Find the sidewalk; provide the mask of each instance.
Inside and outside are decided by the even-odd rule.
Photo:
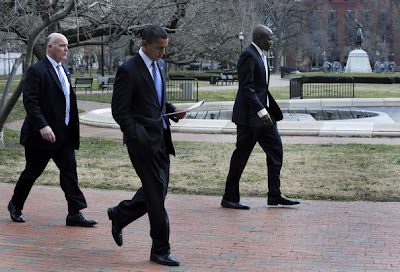
[[[400,271],[400,203],[305,201],[294,207],[267,207],[265,198],[244,198],[243,202],[251,205],[251,210],[245,211],[220,208],[220,197],[170,194],[167,198],[166,204],[171,224],[171,239],[172,253],[180,259],[181,267],[167,267],[158,265],[149,261],[151,243],[147,215],[123,229],[124,245],[119,248],[114,242],[110,233],[111,225],[106,214],[106,209],[120,201],[131,197],[133,192],[87,189],[82,189],[90,206],[84,211],[87,217],[99,220],[99,224],[94,228],[65,227],[66,204],[60,187],[34,186],[24,209],[26,223],[13,223],[6,208],[15,185],[0,183],[0,253],[0,271],[195,271],[203,272],[286,271],[306,272],[317,271],[350,271],[354,272],[377,271]]]

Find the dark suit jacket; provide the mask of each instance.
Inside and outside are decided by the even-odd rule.
[[[283,119],[282,113],[278,105],[268,90],[265,67],[262,59],[256,48],[252,44],[243,51],[238,61],[238,69],[239,89],[236,98],[233,110],[232,121],[238,125],[244,125],[254,127],[262,127],[263,123],[256,113],[265,107],[275,121],[279,121]],[[269,98],[269,107],[267,107],[267,95]]]
[[[168,118],[162,117],[162,114],[173,112],[177,108],[166,101],[166,79],[164,61],[160,60],[158,64],[161,72],[163,87],[162,105],[159,104],[157,92],[152,78],[143,60],[138,53],[120,66],[117,72],[115,81],[112,101],[111,105],[113,118],[119,124],[124,136],[124,143],[134,140],[145,146],[150,146],[152,151],[156,152],[160,149],[164,132],[163,123],[162,118],[166,120],[168,128],[166,132],[168,149],[169,154],[175,154],[171,138],[169,127],[170,124]]]
[[[27,114],[23,125],[21,131],[20,143],[26,147],[30,147],[48,149],[57,149],[67,141],[71,141],[75,149],[79,149],[79,122],[76,96],[72,87],[69,70],[63,66],[64,69],[70,83],[70,119],[67,131],[65,124],[65,111],[66,107],[65,98],[58,76],[47,57],[29,68],[25,77],[23,88],[23,101]],[[51,143],[43,139],[39,130],[46,126],[50,126],[56,137],[56,143]]]

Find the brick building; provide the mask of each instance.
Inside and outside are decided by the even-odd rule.
[[[362,49],[367,52],[372,66],[377,61],[393,61],[400,67],[400,33],[400,0],[330,0],[294,0],[298,3],[307,5],[310,9],[311,14],[307,20],[308,29],[314,39],[316,38],[315,33],[324,33],[325,36],[320,36],[319,39],[325,42],[317,43],[319,51],[311,53],[318,56],[312,58],[312,66],[320,66],[325,60],[330,61],[339,61],[343,66],[346,64],[348,53],[355,48],[355,42],[356,24],[355,20],[362,25],[362,30],[364,38]],[[290,56],[286,56],[287,65],[291,64]]]

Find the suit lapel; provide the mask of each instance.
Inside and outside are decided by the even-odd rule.
[[[62,67],[63,68],[69,82],[70,86],[72,86],[71,81],[71,76],[69,71],[63,64]],[[70,89],[72,89],[71,87]]]
[[[255,55],[256,59],[257,59],[260,66],[261,67],[260,72],[262,72],[264,76],[265,80],[265,82],[267,82],[266,73],[267,72],[265,66],[264,61],[258,51],[254,46],[255,45],[251,45],[253,55]],[[269,77],[268,80],[268,84],[266,85],[269,85]],[[268,73],[268,78],[269,76],[269,71]],[[268,67],[268,62],[267,65]]]
[[[60,80],[52,65],[48,59],[46,57],[46,65],[51,75],[59,88],[59,90],[63,93],[64,93],[62,88]],[[64,70],[64,71],[67,76],[70,86],[70,92],[73,91],[72,85],[71,82],[70,74],[64,66],[65,65],[61,65]]]
[[[70,88],[69,87],[70,91],[70,95],[71,93],[75,93],[75,91],[71,82],[71,76],[69,70],[70,69],[67,69],[63,64],[62,66],[63,68],[68,80]]]
[[[62,88],[60,81],[57,74],[54,69],[52,65],[48,59],[47,58],[46,56],[46,64],[47,68],[51,75],[58,87],[59,87],[60,91],[63,91]]]
[[[139,54],[136,55],[137,59],[137,63],[139,67],[139,70],[144,78],[146,83],[149,87],[154,98],[157,104],[158,105],[159,105],[157,92],[155,86],[152,76],[151,77],[150,73],[143,60],[140,56]]]

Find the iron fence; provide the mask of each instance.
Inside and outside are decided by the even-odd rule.
[[[169,78],[167,81],[167,89],[166,87],[167,95],[167,99],[169,100],[180,101],[198,101],[198,80],[195,78]]]
[[[301,98],[299,99],[308,98],[354,98],[354,88],[355,82],[353,77],[327,77],[320,76],[316,77],[307,77],[291,78],[290,83],[290,99],[295,98]]]

